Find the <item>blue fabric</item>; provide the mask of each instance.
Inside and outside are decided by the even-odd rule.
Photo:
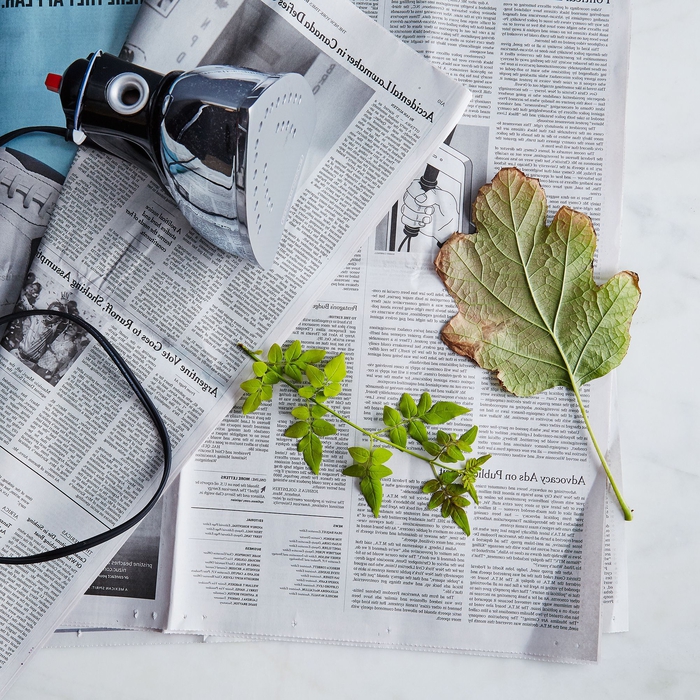
[[[61,74],[70,63],[99,49],[117,55],[140,6],[139,0],[132,0],[133,4],[121,4],[124,0],[96,0],[0,0],[0,134],[25,126],[42,125],[66,126],[58,95],[47,90],[43,84],[49,72]],[[8,145],[31,155],[65,174],[76,150],[57,136],[33,135],[15,140]]]

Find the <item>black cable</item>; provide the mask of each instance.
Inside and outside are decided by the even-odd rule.
[[[0,564],[9,564],[16,565],[41,563],[68,556],[102,544],[127,531],[143,519],[154,506],[164,491],[171,470],[172,452],[169,436],[163,420],[153,402],[125,361],[114,347],[96,328],[79,316],[58,310],[41,310],[36,309],[19,311],[0,317],[0,325],[31,316],[44,315],[58,316],[77,324],[94,337],[117,367],[147,412],[155,427],[163,446],[163,473],[156,492],[142,510],[124,522],[100,534],[76,543],[38,554],[18,557],[0,557]]]
[[[32,133],[41,132],[53,134],[64,137],[66,141],[71,141],[69,131],[66,127],[46,126],[31,126],[33,127],[28,127],[17,129],[0,136],[0,148],[10,141],[21,136]]]

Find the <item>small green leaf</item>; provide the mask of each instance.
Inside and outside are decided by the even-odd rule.
[[[337,431],[335,426],[329,422],[321,418],[313,420],[312,425],[313,432],[320,437],[324,437],[336,434]]]
[[[384,448],[378,447],[371,451],[371,462],[375,465],[382,464],[389,460],[392,456],[392,452]]]
[[[367,463],[370,459],[370,452],[366,448],[360,447],[349,447],[348,451],[354,460],[359,463]]]
[[[405,428],[403,425],[399,425],[389,430],[389,439],[395,444],[401,447],[406,447],[407,443],[407,433]]]
[[[297,451],[302,452],[307,449],[310,444],[311,433],[310,432],[299,440],[297,446]]]
[[[322,460],[322,444],[319,438],[311,432],[307,436],[309,439],[307,444],[302,451],[304,459],[306,463],[314,474],[318,474]]]
[[[441,451],[441,447],[436,443],[428,440],[422,443],[423,449],[427,452],[432,456],[437,456]]]
[[[359,447],[352,447],[348,450],[356,463],[346,468],[343,473],[349,476],[360,477],[360,488],[375,516],[378,516],[382,498],[382,488],[380,480],[391,475],[392,471],[383,464],[392,456],[391,452],[382,448],[376,448],[372,451]]]
[[[456,484],[452,483],[452,484],[447,485],[445,489],[446,493],[450,496],[460,496],[467,491],[467,487],[463,486],[464,485]]]
[[[267,371],[268,367],[266,363],[261,361],[253,362],[253,370],[254,374],[258,377],[262,377]]]
[[[450,441],[450,436],[445,432],[438,429],[436,439],[439,445],[443,446],[447,445]]]
[[[460,449],[456,445],[452,444],[447,447],[446,454],[452,459],[457,462],[464,460],[464,455]]]
[[[327,379],[331,382],[340,382],[345,378],[347,373],[344,354],[342,353],[328,361],[324,368],[324,373]]]
[[[263,385],[260,390],[261,400],[266,401],[272,399],[273,394],[273,390],[272,386],[267,385]]]
[[[342,473],[347,476],[353,477],[364,478],[367,474],[367,470],[366,466],[357,464],[353,464],[348,467],[344,469]]]
[[[441,473],[439,477],[440,481],[444,484],[452,484],[460,475],[460,473],[456,471],[448,470]]]
[[[261,402],[261,397],[259,392],[255,392],[250,394],[246,399],[243,405],[242,410],[244,416],[253,412],[260,406]]]
[[[299,420],[308,420],[310,416],[310,412],[307,406],[299,406],[291,409],[291,415]]]
[[[436,492],[435,492],[429,501],[428,505],[428,509],[432,509],[436,508],[442,504],[445,499],[445,493],[441,490]]]
[[[286,364],[284,369],[284,373],[292,379],[297,382],[301,382],[303,377],[301,370],[296,364]]]
[[[440,401],[435,403],[423,417],[425,422],[432,425],[436,425],[445,423],[463,414],[470,412],[470,409],[464,407],[452,402]]]
[[[404,393],[401,397],[399,403],[399,409],[401,413],[405,418],[409,419],[413,417],[417,414],[417,407],[414,400],[408,393]]]
[[[342,390],[342,385],[338,382],[331,382],[324,387],[323,390],[324,395],[328,398],[334,397],[340,394]]]
[[[307,377],[310,383],[313,387],[317,389],[323,387],[324,383],[324,373],[313,365],[307,365],[305,372]]]
[[[420,420],[414,419],[409,423],[408,428],[408,432],[411,437],[422,445],[425,442],[429,440],[427,430],[425,426]]]
[[[421,490],[425,493],[433,493],[437,491],[440,487],[440,483],[437,479],[433,479],[424,483]]]
[[[268,353],[268,363],[273,364],[282,363],[284,358],[281,348],[278,344],[273,344],[270,349]]]
[[[326,352],[325,350],[317,349],[313,349],[303,352],[302,354],[298,359],[299,362],[307,364],[316,364],[324,359]]]
[[[453,509],[451,501],[447,499],[443,501],[441,509],[441,514],[444,519],[450,516]]]
[[[308,399],[312,398],[315,394],[315,387],[306,385],[298,389],[298,394],[304,398]]]
[[[328,409],[318,404],[313,404],[311,407],[311,415],[315,418],[320,418],[328,413]]]
[[[467,463],[470,468],[475,468],[480,467],[490,459],[492,455],[488,454],[478,457],[480,458],[474,458],[470,459]]]
[[[302,347],[300,342],[298,339],[293,341],[285,351],[284,353],[284,357],[287,363],[290,363],[299,358],[302,352]]]
[[[372,511],[376,519],[379,515],[383,494],[383,490],[381,482],[379,479],[375,479],[368,477],[366,477],[360,480],[360,489]]]
[[[450,514],[452,519],[468,537],[470,534],[470,528],[468,518],[466,513],[463,508],[455,507]]]
[[[472,445],[476,439],[478,431],[478,427],[475,425],[466,432],[460,436],[459,440],[467,445]]]
[[[251,379],[241,383],[241,389],[246,392],[250,394],[257,392],[262,388],[262,382],[258,379]]]
[[[424,392],[421,396],[417,408],[417,415],[422,416],[429,410],[432,404],[432,400],[428,392]]]
[[[269,371],[261,378],[261,382],[265,385],[272,385],[277,384],[280,380],[279,375],[274,371]]]
[[[308,434],[310,427],[308,423],[304,421],[300,421],[295,423],[288,427],[284,434],[285,437],[294,438],[301,438]]]
[[[385,405],[383,411],[383,421],[386,426],[391,427],[402,424],[402,417],[400,413],[395,409],[389,406]]]
[[[461,496],[455,496],[451,499],[454,506],[458,507],[465,508],[470,505],[470,502],[465,498]]]
[[[380,479],[385,478],[393,474],[392,470],[381,463],[380,465],[371,465],[368,470],[368,474],[370,477]]]

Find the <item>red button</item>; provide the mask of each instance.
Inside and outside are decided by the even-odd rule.
[[[62,80],[62,76],[57,74],[49,73],[46,78],[45,83],[46,88],[50,91],[57,93],[60,91]]]

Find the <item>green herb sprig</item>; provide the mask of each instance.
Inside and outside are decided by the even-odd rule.
[[[247,394],[242,410],[244,414],[252,413],[264,402],[273,399],[273,385],[281,383],[291,388],[302,401],[290,411],[295,420],[285,431],[284,436],[297,440],[297,449],[312,472],[318,475],[323,459],[323,440],[335,434],[338,430],[325,416],[332,416],[365,436],[369,442],[366,447],[355,446],[347,448],[353,463],[343,470],[344,474],[358,479],[360,490],[375,517],[379,516],[383,495],[382,480],[394,473],[386,464],[392,456],[390,448],[410,455],[427,463],[432,471],[432,477],[422,485],[422,491],[430,496],[427,506],[430,510],[439,508],[443,518],[449,518],[467,535],[471,534],[466,509],[471,503],[479,504],[475,483],[483,464],[492,456],[469,457],[479,429],[475,425],[461,435],[437,429],[432,438],[429,431],[469,412],[468,408],[449,401],[433,401],[428,392],[423,392],[417,402],[408,392],[402,395],[396,407],[385,405],[383,411],[383,427],[377,430],[368,430],[356,424],[329,406],[327,401],[340,395],[347,372],[344,353],[336,355],[322,365],[327,353],[322,349],[304,350],[299,340],[295,340],[284,349],[275,343],[270,349],[266,360],[262,359],[262,351],[252,351],[243,345],[238,345],[253,361],[253,378],[242,383],[241,387]],[[422,451],[409,448],[409,439],[419,445]]]

